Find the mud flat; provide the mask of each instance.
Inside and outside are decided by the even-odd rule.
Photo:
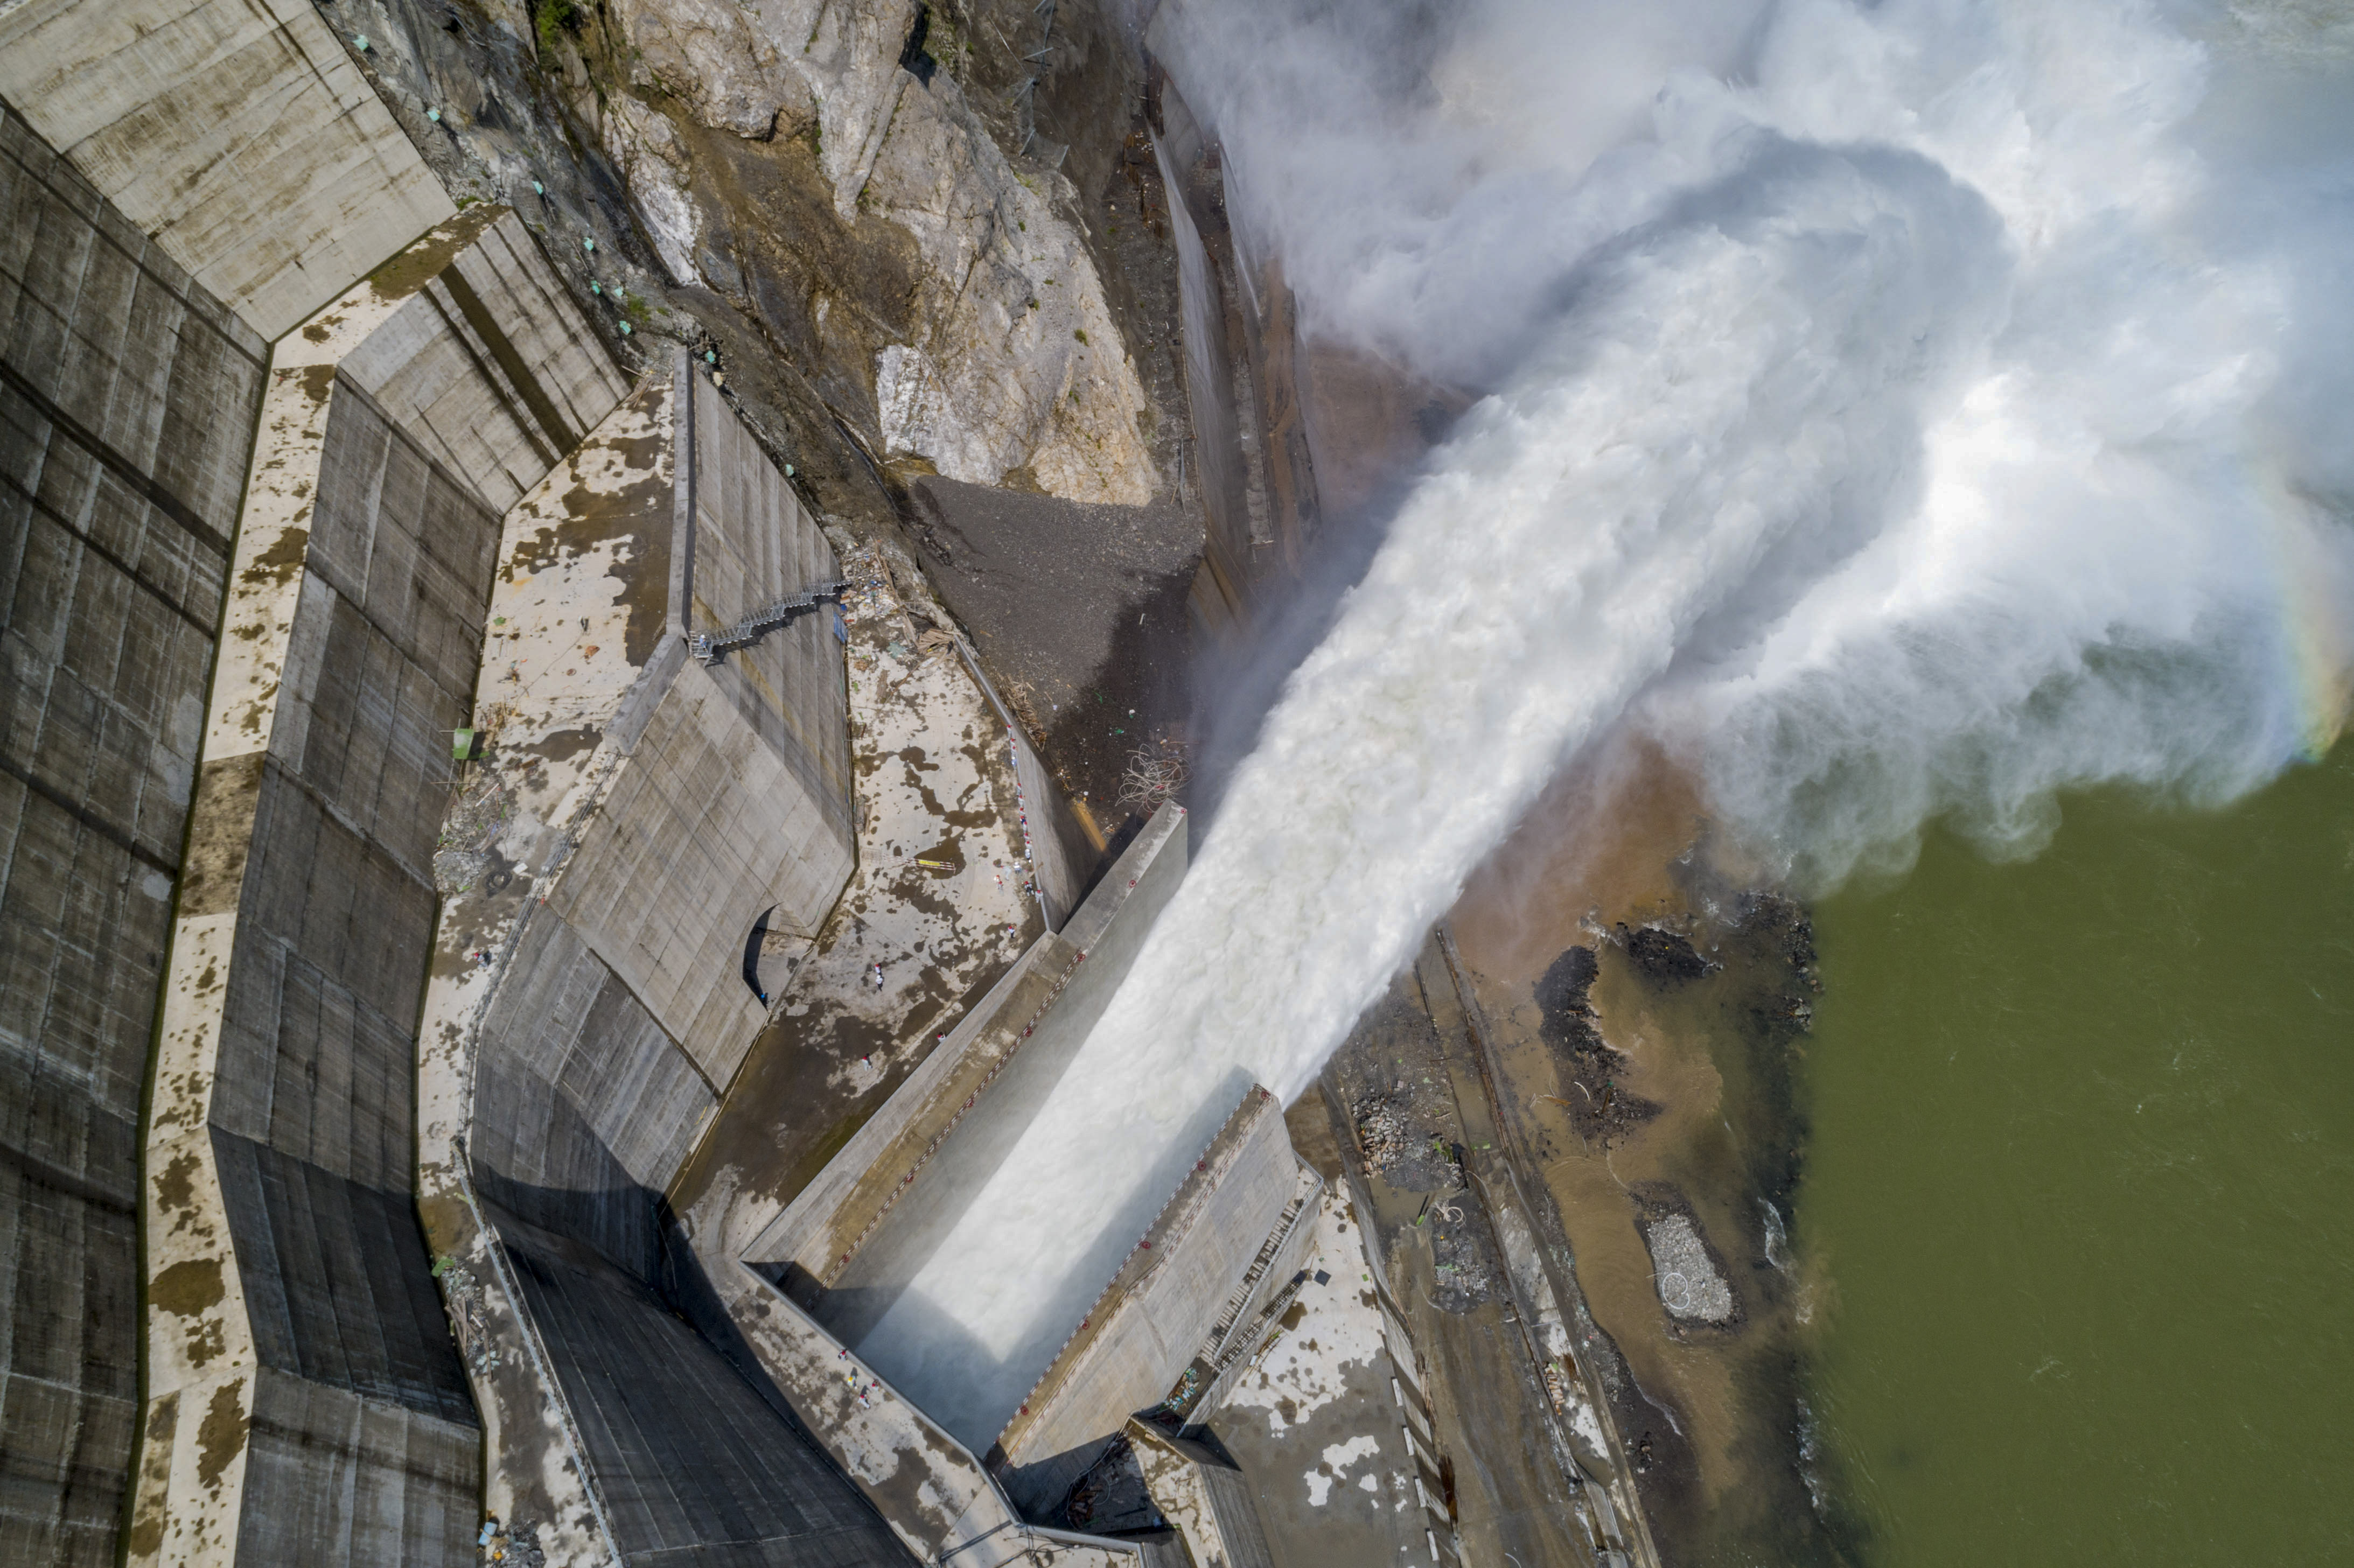
[[[1466,893],[1451,918],[1462,984],[1494,1078],[1501,1139],[1529,1190],[1531,1216],[1549,1251],[1574,1262],[1579,1354],[1594,1361],[1662,1560],[1671,1563],[1851,1562],[1855,1551],[1805,1453],[1805,1331],[1820,1289],[1789,1252],[1786,1232],[1807,1131],[1794,1086],[1817,988],[1810,925],[1799,904],[1751,887],[1718,863],[1685,782],[1656,758],[1642,758],[1602,779],[1583,808],[1542,809]]]

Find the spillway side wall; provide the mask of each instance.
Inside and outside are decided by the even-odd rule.
[[[27,1562],[99,1564],[114,1562],[131,1462],[137,1393],[139,1118],[229,552],[269,350],[257,335],[133,225],[14,113],[0,107],[0,1538]]]
[[[1034,1514],[1053,1508],[1132,1414],[1160,1403],[1188,1363],[1299,1190],[1299,1173],[1279,1105],[1264,1088],[1254,1086],[1045,1372],[998,1441],[1002,1478],[1019,1507]]]
[[[1168,805],[1102,880],[1062,938],[1083,953],[1050,1007],[1034,1022],[1006,1019],[1003,1027],[1028,1031],[998,1075],[960,1118],[833,1280],[813,1311],[828,1330],[854,1345],[897,1300],[1014,1147],[1088,1037],[1144,942],[1150,927],[1184,874],[1186,821],[1182,809]],[[954,1105],[918,1108],[918,1113],[944,1120],[956,1113]]]

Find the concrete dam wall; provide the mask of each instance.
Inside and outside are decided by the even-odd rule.
[[[0,413],[8,705],[0,733],[0,1563],[475,1562],[486,1541],[519,1561],[724,1564],[1136,1563],[1149,1547],[1059,1530],[1063,1492],[1124,1428],[1275,1299],[1313,1181],[1257,1090],[1155,1224],[1157,1255],[1123,1267],[1009,1424],[1010,1392],[983,1427],[898,1393],[854,1355],[954,1228],[1088,1037],[1186,865],[1185,814],[1165,805],[1108,868],[1067,816],[1054,768],[988,685],[964,630],[909,620],[846,667],[853,632],[829,597],[872,543],[822,519],[714,355],[621,342],[535,217],[447,190],[446,149],[408,140],[366,48],[311,6],[207,0],[27,0],[0,12]],[[966,944],[889,1078],[872,1064],[901,1042],[811,1041],[875,1091],[824,1147],[776,1151],[799,1174],[737,1233],[688,1234],[670,1204],[759,1044],[816,984],[809,959],[863,947],[852,927],[895,898]],[[900,766],[942,832],[847,910],[880,754]],[[971,683],[918,747],[854,727],[851,682]],[[691,640],[757,619],[762,630],[704,660]]]
[[[446,895],[426,1000],[420,1070],[424,1213],[461,1323],[477,1401],[498,1414],[488,1500],[502,1519],[548,1524],[566,1544],[631,1559],[693,1550],[710,1559],[851,1564],[907,1560],[871,1506],[711,1338],[680,1319],[708,1295],[671,1229],[663,1198],[768,1013],[752,943],[805,947],[852,871],[846,689],[830,607],[822,603],[707,665],[685,655],[687,635],[717,630],[839,574],[832,550],[705,373],[681,355],[631,395],[506,518],[476,715],[482,759],[469,765],[444,832]]]
[[[149,1404],[140,1517],[156,1520],[166,1557],[218,1539],[262,1559],[334,1548],[436,1554],[462,1549],[471,1534],[481,1436],[433,1284],[413,1208],[413,1045],[433,921],[432,855],[451,768],[449,736],[469,715],[501,512],[543,472],[565,429],[591,423],[623,390],[610,359],[577,318],[551,310],[544,261],[510,217],[479,208],[437,228],[278,344],[245,500],[189,832],[192,871],[180,898],[148,1139],[150,1278],[190,1281],[184,1293],[156,1292],[148,1340]]]
[[[243,4],[237,0],[69,0],[69,4],[19,5],[0,16],[0,95],[27,119],[34,130],[212,299],[224,302],[264,340],[277,339],[419,233],[451,216],[456,208],[317,10],[302,4]]]
[[[211,662],[268,345],[8,111],[0,112],[0,577],[7,582],[0,641],[8,691],[0,739],[0,1561],[111,1563],[134,1437],[140,1262],[136,1234],[141,1107]],[[40,1281],[56,1291],[47,1310],[25,1310]]]
[[[574,482],[628,386],[519,223],[496,207],[456,213],[309,7],[275,17],[84,5],[7,16],[7,90],[30,96],[75,163],[5,113],[10,546],[7,912],[11,1277],[78,1279],[76,1311],[11,1320],[7,1448],[8,1562],[111,1562],[127,1505],[137,1560],[472,1560],[482,1503],[483,1423],[417,1217],[418,1056],[440,896],[467,880],[444,847],[444,817],[470,764],[453,733],[563,729],[567,690],[501,689],[484,647],[527,663],[517,630],[489,637],[504,518],[564,459]],[[804,944],[847,874],[852,805],[838,656],[814,618],[702,670],[679,657],[683,630],[731,620],[832,569],[831,552],[706,378],[699,444],[660,498],[646,614],[610,643],[658,673],[636,708],[599,716],[640,766],[599,771],[603,798],[498,1023],[479,1092],[507,1139],[483,1163],[497,1193],[555,1228],[507,1215],[567,1376],[652,1329],[612,1365],[666,1369],[674,1408],[719,1413],[706,1457],[753,1455],[749,1472],[665,1460],[638,1475],[729,1500],[801,1496],[793,1517],[698,1519],[692,1496],[608,1545],[660,1549],[788,1534],[839,1540],[838,1563],[901,1560],[863,1499],[700,1337],[677,1346],[652,1195],[677,1164],[763,1013],[744,949],[756,925]],[[544,1033],[588,974],[591,1014],[546,1074],[518,1018]],[[140,1108],[160,990],[165,1022],[145,1139],[147,1255],[139,1256]],[[148,1302],[144,1439],[133,1456],[141,1285]],[[533,562],[561,504],[542,495],[515,523]],[[694,399],[682,366],[646,402]],[[681,896],[639,902],[665,875]]]

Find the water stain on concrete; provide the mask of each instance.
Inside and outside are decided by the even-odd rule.
[[[158,1308],[182,1316],[196,1317],[221,1302],[225,1294],[221,1264],[217,1258],[178,1262],[158,1272],[149,1283],[149,1299]]]
[[[196,1467],[199,1483],[207,1489],[217,1489],[222,1476],[246,1446],[250,1426],[241,1404],[244,1379],[236,1379],[215,1390],[196,1435]]]
[[[392,302],[407,299],[422,290],[509,209],[500,205],[482,205],[461,212],[456,217],[440,226],[367,275],[366,280],[378,301]]]
[[[284,583],[302,568],[307,556],[309,534],[305,528],[291,526],[282,529],[269,547],[253,557],[251,564],[240,574],[240,580],[249,584]]]
[[[157,1178],[154,1190],[157,1203],[163,1210],[181,1215],[174,1227],[175,1231],[185,1227],[195,1208],[194,1178],[199,1169],[199,1161],[192,1155],[183,1152],[173,1157]]]

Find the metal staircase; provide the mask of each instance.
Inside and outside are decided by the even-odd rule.
[[[744,620],[717,631],[691,633],[688,640],[690,651],[697,661],[708,665],[730,649],[750,644],[764,631],[782,623],[821,601],[837,596],[848,587],[847,580],[835,580],[812,586],[800,593],[774,602]]]
[[[1227,1351],[1238,1321],[1266,1272],[1296,1229],[1310,1201],[1320,1192],[1320,1183],[1312,1184],[1303,1181],[1267,1238],[1200,1349],[1199,1359],[1215,1368],[1222,1365],[1222,1353]]]

